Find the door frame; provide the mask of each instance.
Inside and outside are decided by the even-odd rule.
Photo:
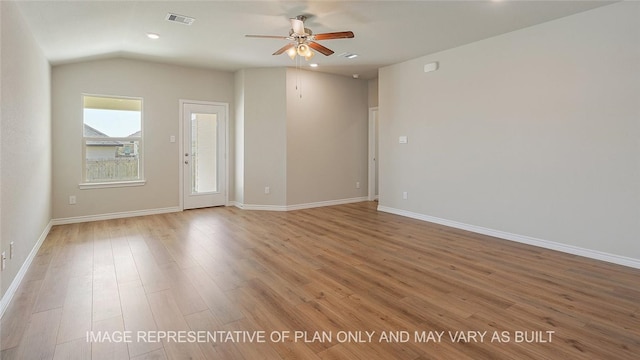
[[[224,154],[225,164],[224,168],[225,194],[225,202],[224,206],[229,206],[229,171],[230,167],[229,162],[229,151],[230,147],[229,140],[229,103],[223,102],[217,102],[193,100],[179,99],[179,133],[178,138],[179,144],[178,148],[179,186],[179,208],[184,212],[184,168],[183,164],[184,158],[183,154],[188,150],[185,149],[184,138],[184,104],[211,105],[224,107],[226,124],[224,138],[225,136],[225,145]]]
[[[375,191],[377,186],[379,190],[379,183],[378,185],[375,178],[379,178],[379,160],[376,156],[376,149],[378,149],[379,143],[379,135],[377,129],[379,129],[379,124],[378,107],[370,107],[368,114],[368,200],[371,201],[378,199],[378,195]]]

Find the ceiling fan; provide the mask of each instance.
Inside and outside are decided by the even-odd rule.
[[[300,15],[290,19],[292,27],[289,32],[289,36],[253,35],[245,35],[246,37],[283,39],[291,42],[276,51],[272,55],[279,55],[286,52],[293,60],[298,55],[304,58],[309,61],[315,54],[311,49],[315,50],[326,56],[332,55],[334,51],[320,44],[315,41],[335,39],[354,38],[354,33],[350,31],[335,32],[315,34],[309,29],[304,27],[304,22],[308,17],[304,15]]]

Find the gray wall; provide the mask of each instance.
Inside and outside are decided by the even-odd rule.
[[[1,248],[7,255],[7,267],[1,274],[1,290],[3,296],[40,237],[47,228],[51,217],[51,162],[50,67],[15,4],[11,2],[1,1],[0,5],[1,17],[1,56],[1,102],[0,159],[1,165],[0,216]],[[15,241],[15,257],[9,260],[9,245],[10,241]]]
[[[601,252],[640,259],[640,25],[640,5],[636,1],[615,4],[381,69],[379,76],[381,136],[380,143],[380,206],[386,207]],[[423,65],[439,60],[440,70],[424,74]],[[409,144],[398,144],[399,135],[409,135]],[[402,200],[402,191],[408,192],[408,200]]]
[[[367,82],[346,77],[286,68],[243,69],[235,74],[236,94],[235,150],[236,154],[235,201],[246,208],[263,209],[284,209],[288,206],[349,199],[366,196],[367,180]],[[265,187],[270,187],[270,193],[265,195]],[[357,190],[355,184],[359,181],[362,186]]]
[[[53,217],[57,219],[81,216],[175,207],[179,206],[179,142],[169,143],[169,137],[179,135],[179,99],[225,102],[232,104],[234,93],[234,81],[232,73],[123,59],[111,59],[56,66],[52,70],[53,164]],[[147,182],[144,186],[79,190],[77,185],[81,182],[82,166],[82,93],[143,97],[144,171]],[[69,195],[77,195],[77,205],[68,205]]]
[[[243,196],[242,203],[249,205],[257,205],[282,206],[286,205],[286,111],[285,84],[286,68],[265,69],[249,69],[243,70],[236,74],[236,78],[242,78],[242,95],[244,118],[237,119],[242,125],[242,137],[238,140],[243,143],[242,151],[243,158],[238,162],[238,166],[243,166]],[[264,187],[270,187],[270,194],[265,194]]]
[[[368,92],[367,81],[347,77],[302,70],[288,69],[287,74],[287,132],[286,136],[287,152],[287,205],[293,205],[354,198],[367,196],[368,102]],[[360,182],[360,188],[356,188],[356,182]]]
[[[379,83],[378,78],[376,78],[368,81],[368,106],[371,107],[378,107],[379,102],[378,97],[379,94],[378,89]]]

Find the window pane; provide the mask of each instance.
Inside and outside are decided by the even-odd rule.
[[[92,96],[84,96],[83,121],[83,127],[85,154],[84,182],[107,182],[137,180],[141,179],[142,167],[141,161],[142,139],[142,99]]]
[[[140,142],[136,140],[134,141],[85,141],[86,151],[86,181],[91,182],[106,182],[120,180],[135,180],[139,179],[140,168],[139,155],[139,148]]]
[[[95,109],[84,108],[84,136],[89,137],[140,137],[141,133],[141,111],[135,111],[115,110]]]

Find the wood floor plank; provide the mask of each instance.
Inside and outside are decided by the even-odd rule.
[[[0,359],[7,360],[22,360],[18,358],[18,355],[19,349],[17,346],[15,347],[5,349],[0,352]]]
[[[177,263],[169,263],[162,270],[168,282],[177,304],[182,314],[186,315],[202,311],[208,309],[206,304],[189,279]]]
[[[120,360],[129,359],[127,343],[123,341],[119,341],[114,335],[119,334],[123,334],[124,330],[124,325],[122,316],[115,316],[115,317],[94,321],[92,325],[92,332],[96,334],[107,334],[110,338],[103,341],[93,342],[91,344],[91,358],[94,360]],[[111,339],[115,337],[115,341]]]
[[[57,334],[62,313],[62,308],[57,308],[49,310],[35,313],[31,315],[29,325],[23,337],[19,346],[17,359],[48,359],[53,358],[55,351]]]
[[[70,260],[72,251],[70,247],[61,246],[59,251],[56,252],[50,264],[43,282],[36,302],[34,311],[39,312],[59,308],[63,306],[66,295],[68,283],[71,273],[72,268]]]
[[[225,359],[237,359],[244,360],[243,356],[238,351],[233,343],[226,343],[215,341],[206,341],[198,343],[199,348],[207,359],[214,359],[218,358]],[[217,331],[223,330],[224,326],[208,309],[197,313],[190,314],[185,316],[185,320],[191,330],[199,332],[215,333]]]
[[[155,321],[143,287],[141,282],[128,282],[119,285],[119,293],[125,330],[136,334],[140,331],[145,332],[157,331],[157,326]],[[130,357],[135,357],[158,350],[163,348],[162,344],[158,342],[138,341],[138,337],[134,335],[134,339],[127,344]]]
[[[200,268],[188,268],[183,271],[192,284],[211,312],[224,324],[244,318],[244,315],[236,304],[234,304],[225,292],[221,290],[205,271]]]
[[[243,343],[233,344],[242,358],[247,360],[254,359],[270,359],[277,360],[281,359],[279,355],[271,345],[269,342],[264,342],[251,341]],[[224,330],[232,332],[239,331],[246,331],[250,332],[264,330],[259,328],[246,318],[222,326]],[[218,348],[224,359],[228,358],[228,351],[226,351],[230,344],[223,344],[223,346]],[[270,335],[265,333],[265,338]]]
[[[150,251],[131,251],[141,280],[146,292],[151,293],[164,290],[169,289],[170,285],[164,274]],[[135,241],[140,241],[140,238],[135,238]]]
[[[114,259],[114,267],[115,267],[117,283],[122,284],[129,282],[141,281],[132,252],[131,251],[127,237],[123,234],[115,237],[111,240]]]
[[[147,353],[134,357],[131,358],[131,360],[166,360],[168,359],[163,349],[160,349]]]
[[[47,237],[2,320],[2,359],[54,358],[171,359],[403,359],[637,359],[640,347],[640,270],[620,266],[377,211],[375,201],[285,212],[246,211],[231,207],[200,209],[161,215],[55,226]],[[92,331],[175,331],[284,333],[303,332],[307,337],[261,343],[241,342],[111,341],[91,343],[80,337],[90,324]],[[500,341],[478,338],[482,332],[507,336]],[[312,337],[316,331],[331,334],[330,342]],[[438,342],[419,335],[441,333]],[[544,341],[541,335],[553,330],[553,341]],[[404,341],[387,337],[404,333],[410,337]],[[516,342],[517,334],[528,334],[532,338]],[[376,334],[365,340],[361,337],[366,330]],[[353,336],[338,340],[338,333]]]
[[[70,279],[64,304],[62,310],[62,314],[57,339],[57,344],[66,343],[73,340],[85,338],[87,332],[91,330],[92,326],[92,317],[93,313],[92,309],[93,299],[93,275],[76,276]]]
[[[87,342],[85,338],[81,338],[67,342],[56,345],[55,352],[53,360],[91,360],[91,343]]]
[[[115,264],[112,249],[111,242],[109,238],[108,231],[105,227],[106,223],[102,222],[97,222],[100,226],[96,233],[101,237],[94,242],[94,258],[93,281],[93,313],[92,318],[94,322],[107,319],[113,318],[122,314],[118,289]]]
[[[180,331],[189,331],[190,329],[179,309],[170,290],[165,290],[152,293],[147,295],[150,307],[159,330],[179,332]],[[177,341],[168,337],[162,341],[165,352],[170,359],[205,359],[205,356],[197,345],[193,343]]]
[[[33,311],[34,305],[42,284],[42,280],[32,280],[22,282],[12,300],[0,322],[0,344],[1,350],[16,348],[19,344],[29,324],[29,319]]]

